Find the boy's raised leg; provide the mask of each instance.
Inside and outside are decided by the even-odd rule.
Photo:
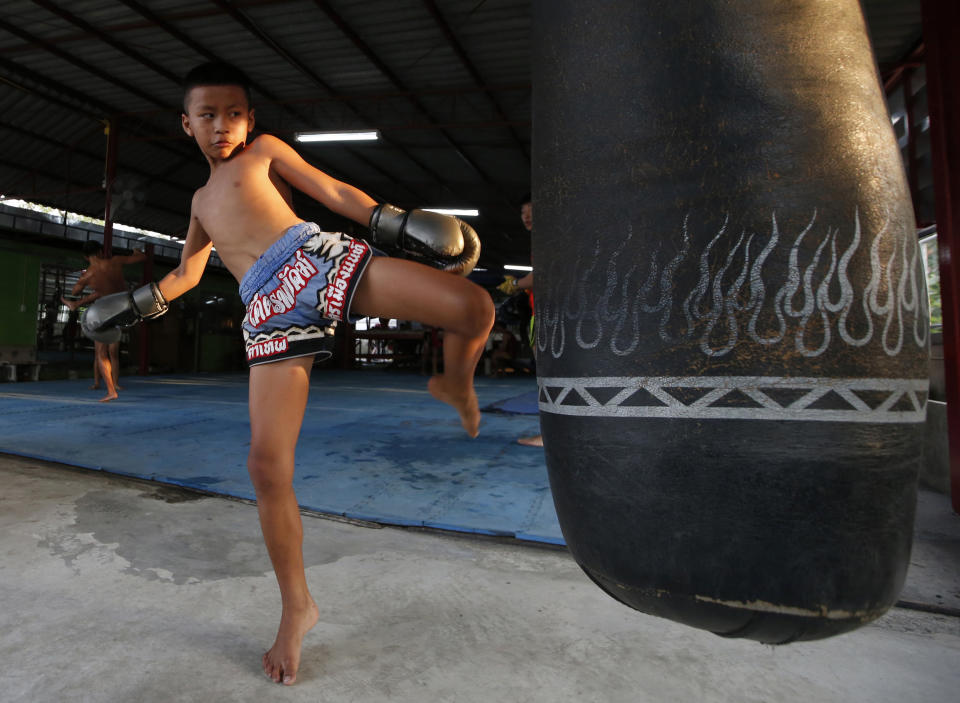
[[[263,656],[263,670],[272,680],[289,685],[296,681],[303,635],[317,623],[318,609],[310,594],[306,583],[302,553],[303,532],[299,509],[292,485],[295,449],[307,401],[312,355],[283,361],[253,366],[250,370],[249,397],[251,440],[248,468],[257,496],[257,504],[263,535],[281,592],[282,608],[281,621],[274,644]]]
[[[477,436],[481,415],[473,386],[473,376],[493,324],[495,312],[492,300],[487,292],[464,278],[436,270],[420,264],[395,258],[376,257],[371,260],[357,290],[351,309],[356,314],[415,321],[444,329],[443,356],[445,373],[431,377],[428,387],[434,397],[453,406],[459,413],[462,425],[471,437]]]

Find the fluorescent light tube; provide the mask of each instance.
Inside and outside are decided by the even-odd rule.
[[[370,131],[343,131],[321,132],[299,132],[295,134],[296,140],[300,142],[323,142],[354,141],[375,140],[379,139],[379,132],[375,130]]]
[[[439,208],[422,208],[423,210],[436,213],[456,216],[469,217],[475,217],[479,215],[479,211],[475,209]]]
[[[527,271],[531,271],[534,269],[530,266],[516,265],[504,265],[503,268],[508,270]]]

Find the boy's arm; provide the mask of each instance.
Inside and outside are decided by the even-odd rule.
[[[212,246],[212,242],[193,213],[192,207],[190,223],[179,266],[162,279],[159,283],[151,282],[131,292],[122,292],[104,296],[88,308],[80,323],[85,335],[95,340],[104,342],[115,341],[116,328],[128,327],[143,320],[155,318],[167,312],[169,300],[180,296],[198,283],[208,260]]]
[[[201,278],[209,258],[212,247],[212,242],[196,217],[191,213],[191,218],[183,249],[179,266],[159,281],[158,286],[164,298],[168,301],[182,295],[197,285]]]
[[[294,149],[281,140],[270,135],[261,135],[256,143],[267,152],[267,156],[271,159],[271,166],[283,180],[333,211],[365,226],[369,224],[370,218],[377,202],[364,192],[348,184],[335,179],[306,162]]]
[[[285,181],[334,211],[370,228],[372,243],[392,254],[410,255],[438,268],[463,275],[471,271],[479,258],[480,243],[476,233],[469,225],[455,218],[421,210],[413,210],[409,213],[389,204],[378,204],[368,195],[348,184],[339,181],[310,165],[290,146],[270,135],[262,135],[254,143],[271,160],[271,167]]]

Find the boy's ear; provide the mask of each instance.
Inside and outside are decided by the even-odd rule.
[[[192,137],[194,136],[191,129],[190,124],[190,120],[188,115],[182,112],[181,116],[182,128],[186,134]]]
[[[254,128],[255,122],[255,109],[250,107],[248,115],[248,132],[252,132]]]

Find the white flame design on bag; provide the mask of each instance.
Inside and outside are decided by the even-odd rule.
[[[869,244],[870,278],[862,292],[856,291],[847,271],[863,240],[859,212],[855,212],[852,239],[842,253],[838,253],[839,228],[828,227],[805,267],[800,265],[803,241],[813,233],[817,212],[795,238],[787,255],[787,281],[775,284],[764,280],[764,267],[770,257],[783,256],[782,235],[775,214],[771,216],[770,235],[764,244],[755,233],[740,232],[718,270],[710,270],[711,252],[727,236],[728,219],[698,257],[698,278],[693,289],[680,301],[681,289],[675,280],[676,271],[690,255],[689,216],[684,218],[679,250],[660,270],[661,243],[645,263],[635,259],[621,276],[617,263],[633,236],[632,226],[602,271],[599,241],[593,247],[592,256],[578,255],[574,263],[574,281],[563,290],[537,298],[537,349],[559,359],[570,337],[583,349],[594,349],[605,343],[618,357],[632,354],[640,344],[641,330],[651,325],[644,316],[659,315],[657,327],[660,339],[668,345],[694,340],[707,357],[721,357],[748,341],[764,346],[791,344],[802,357],[819,357],[838,339],[848,346],[862,347],[877,338],[887,356],[897,356],[909,341],[925,349],[928,335],[927,293],[917,244],[911,232],[898,237],[884,225]],[[552,280],[566,260],[554,259],[548,266],[546,280]],[[670,329],[677,326],[676,301],[684,321],[679,333]],[[598,298],[594,292],[598,276],[606,283]],[[889,252],[884,262],[880,254],[886,242]]]

